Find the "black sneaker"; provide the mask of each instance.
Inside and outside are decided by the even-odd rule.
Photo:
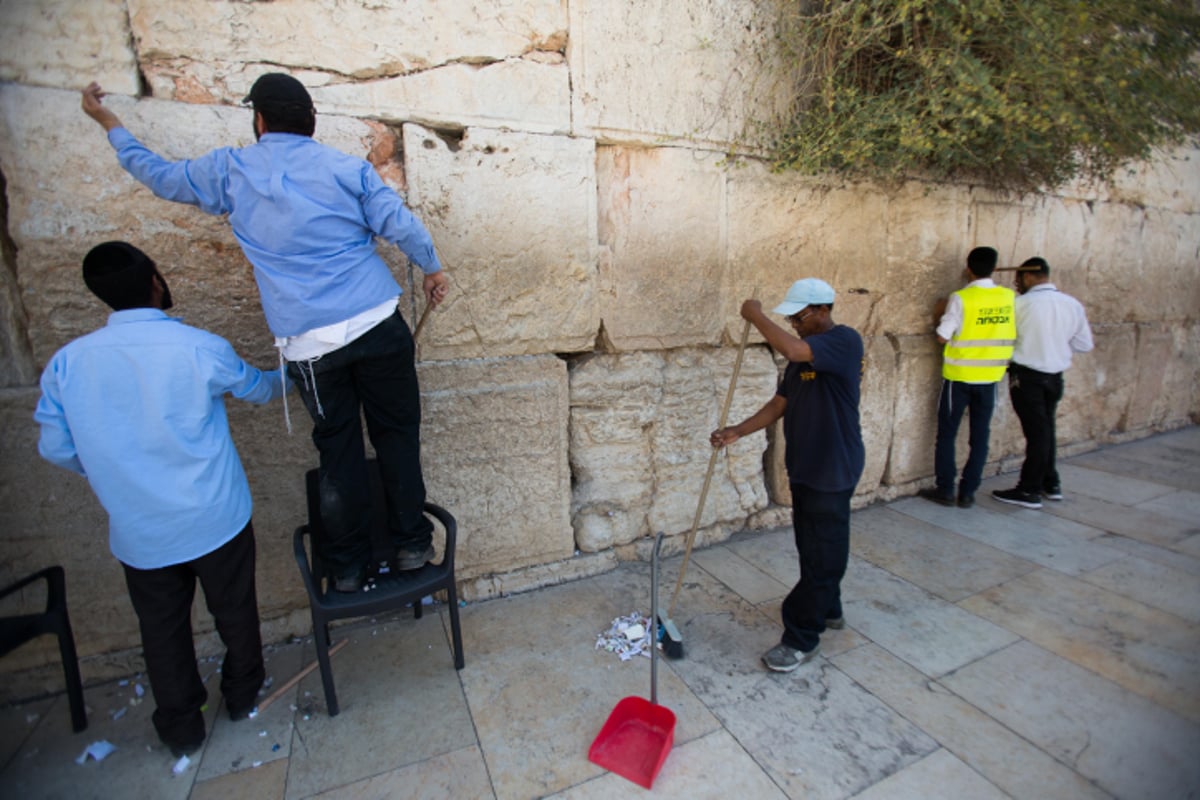
[[[946,494],[935,488],[919,489],[918,496],[944,506],[953,507],[957,504],[953,494]]]
[[[1063,501],[1063,495],[1061,486],[1056,484],[1056,485],[1044,489],[1042,495],[1043,499],[1054,501]]]
[[[396,569],[400,571],[409,571],[419,569],[435,557],[435,550],[431,543],[424,550],[403,548],[398,549],[396,560]]]
[[[1042,508],[1041,496],[1035,493],[1026,492],[1018,488],[1014,488],[1009,490],[996,490],[992,492],[992,496],[998,501],[1031,509],[1038,509]]]
[[[363,587],[366,577],[366,568],[361,566],[339,576],[335,576],[333,580],[333,590],[337,592],[346,593],[355,593],[360,591]]]
[[[958,496],[957,505],[959,508],[968,509],[974,506],[975,502],[975,498],[973,494],[962,494]]]

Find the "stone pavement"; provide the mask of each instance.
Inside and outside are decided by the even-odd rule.
[[[779,639],[779,602],[799,574],[789,528],[741,534],[721,545],[696,552],[675,615],[688,649],[683,660],[659,663],[659,701],[678,715],[674,746],[652,790],[655,796],[685,798],[1185,798],[1200,794],[1200,427],[1071,457],[1062,468],[1066,500],[1035,511],[998,504],[987,493],[1014,484],[1012,474],[988,479],[973,510],[946,508],[912,497],[853,513],[852,559],[843,587],[848,627],[823,637],[823,656],[789,674],[768,674],[758,657]],[[184,773],[172,775],[173,758],[153,738],[149,701],[135,703],[136,679],[87,689],[92,724],[83,734],[72,734],[64,695],[0,711],[0,794],[6,797],[121,798],[602,798],[643,796],[645,790],[588,762],[586,750],[618,699],[649,693],[649,660],[624,661],[593,646],[614,617],[649,608],[649,565],[629,562],[605,575],[462,608],[467,667],[453,671],[445,612],[361,622],[337,629],[351,644],[333,660],[342,714],[328,718],[317,673],[255,719],[231,724],[213,690],[209,741]],[[270,647],[267,671],[279,685],[314,658],[310,642]],[[103,762],[74,763],[87,744],[104,738],[118,749]],[[664,560],[662,592],[665,607],[680,561]]]

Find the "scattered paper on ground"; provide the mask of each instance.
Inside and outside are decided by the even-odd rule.
[[[609,629],[598,636],[595,647],[618,655],[622,661],[627,661],[638,655],[650,657],[652,623],[647,617],[635,611],[631,614],[614,619]]]
[[[116,747],[106,740],[98,740],[88,745],[80,756],[75,759],[76,763],[80,765],[84,764],[89,757],[97,761],[101,761],[114,751]]]

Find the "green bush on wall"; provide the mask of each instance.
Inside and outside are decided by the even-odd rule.
[[[797,90],[797,103],[775,142],[775,167],[813,173],[831,171],[854,177],[889,181],[912,175],[941,180],[970,181],[1023,191],[1055,187],[1074,178],[1107,180],[1122,163],[1149,156],[1154,148],[1181,143],[1200,132],[1200,15],[1193,0],[819,0],[807,3],[784,0],[783,45],[805,79]]]

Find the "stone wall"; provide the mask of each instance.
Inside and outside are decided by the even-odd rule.
[[[1200,415],[1200,151],[1181,150],[1129,169],[1112,184],[1016,198],[971,186],[913,182],[893,189],[772,173],[760,159],[759,130],[786,106],[790,76],[773,52],[770,4],[751,0],[470,0],[436,4],[153,0],[7,0],[0,10],[0,388],[0,584],[52,562],[66,564],[84,674],[91,681],[127,671],[137,658],[136,624],[105,540],[105,518],[83,481],[38,460],[33,412],[38,372],[58,346],[104,323],[105,311],[79,282],[79,259],[97,241],[123,237],[150,251],[172,284],[179,316],[227,337],[252,362],[271,367],[275,360],[249,268],[223,220],[154,198],[120,170],[100,129],[80,112],[78,90],[95,78],[111,93],[106,101],[145,144],[174,159],[252,142],[251,116],[238,102],[261,73],[284,68],[309,85],[319,109],[317,139],[369,159],[430,227],[451,279],[452,293],[422,334],[419,358],[425,411],[424,456],[431,497],[459,516],[463,595],[472,601],[607,570],[619,559],[645,557],[647,537],[663,529],[677,551],[691,524],[742,327],[737,308],[753,293],[772,305],[799,276],[820,275],[839,291],[835,316],[863,332],[868,347],[862,411],[868,458],[856,505],[906,494],[929,482],[940,353],[929,331],[932,302],[956,287],[966,252],[975,245],[995,245],[1008,265],[1040,253],[1055,267],[1055,282],[1088,306],[1098,345],[1069,372],[1059,430],[1064,449],[1077,451],[1190,423]],[[316,463],[303,423],[288,437],[280,408],[247,408],[230,401],[231,423],[255,493],[262,612],[268,640],[307,632],[307,614],[290,552],[292,529],[303,520],[302,473]],[[746,438],[720,455],[700,527],[700,544],[788,519],[778,430]],[[740,420],[770,397],[779,365],[754,333],[730,416]],[[1023,441],[1007,402],[999,403],[993,427],[990,472],[1014,467]],[[0,667],[56,685],[48,644],[15,652]],[[406,288],[414,271],[392,247],[384,253]],[[203,652],[217,650],[206,613],[195,612]],[[414,318],[423,308],[410,292],[404,308]]]

